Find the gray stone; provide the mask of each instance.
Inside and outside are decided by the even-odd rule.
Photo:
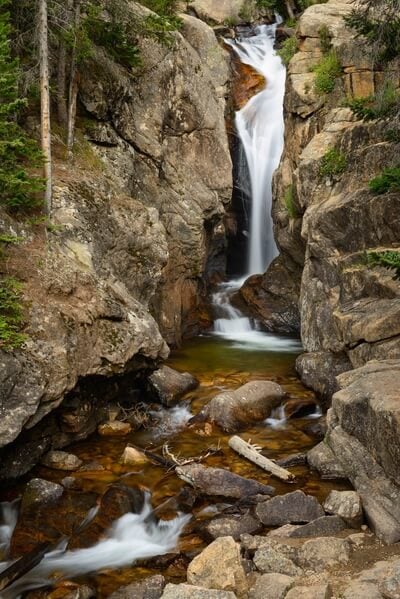
[[[49,468],[60,470],[69,471],[74,471],[80,468],[83,463],[83,461],[75,455],[62,451],[50,451],[41,459],[41,463]]]
[[[188,583],[202,587],[227,591],[233,591],[240,595],[247,591],[246,575],[243,568],[240,551],[240,546],[236,543],[232,537],[220,537],[207,546],[201,553],[192,560],[188,567],[187,574],[187,579]]]
[[[318,585],[302,586],[297,586],[290,590],[284,599],[331,599],[332,595],[332,592],[329,584],[322,584]]]
[[[165,585],[165,578],[161,575],[154,575],[142,581],[128,585],[119,589],[110,596],[110,599],[158,599],[162,596]]]
[[[378,587],[374,584],[370,583],[354,582],[347,587],[342,595],[341,595],[343,599],[355,599],[359,597],[363,599],[383,599],[383,595],[379,591]]]
[[[330,448],[325,442],[321,442],[307,453],[307,460],[310,467],[318,471],[321,476],[326,479],[341,479],[346,478],[345,472]]]
[[[340,516],[350,527],[357,528],[361,526],[363,518],[361,499],[357,492],[353,491],[338,491],[332,490],[323,505],[326,513]]]
[[[232,391],[227,391],[215,396],[199,414],[195,419],[204,419],[214,423],[221,427],[225,432],[235,432],[247,424],[263,420],[270,415],[274,407],[279,406],[285,395],[283,389],[276,383],[269,381],[252,381]]]
[[[269,526],[278,526],[289,523],[308,523],[324,515],[324,511],[318,502],[315,497],[305,495],[302,491],[297,490],[291,493],[273,498],[257,505],[256,510],[256,514],[264,525]]]
[[[148,379],[148,388],[151,395],[166,406],[172,406],[184,395],[198,386],[198,380],[187,372],[182,373],[164,365],[152,373]]]
[[[39,505],[54,502],[61,497],[65,489],[59,484],[42,479],[36,478],[30,480],[26,486],[24,492],[22,499],[21,508],[22,511],[32,508],[34,508]]]
[[[246,533],[251,534],[259,532],[262,528],[260,521],[249,513],[242,515],[221,517],[213,519],[204,526],[205,533],[213,539],[224,536],[230,536],[239,541],[241,535]]]
[[[383,470],[358,440],[344,432],[339,425],[329,431],[327,438],[330,446],[340,462],[353,486],[360,495],[365,515],[371,530],[386,543],[391,544],[400,540],[400,489],[387,478]]]
[[[344,539],[340,539],[333,537],[324,537],[306,541],[298,553],[298,563],[302,568],[312,570],[319,573],[329,566],[339,564],[344,564],[348,562],[350,555],[350,545],[348,541]]]
[[[350,361],[345,353],[336,355],[330,352],[310,352],[300,355],[296,360],[296,370],[300,375],[303,383],[308,387],[314,390],[323,401],[330,402],[333,395],[339,388],[336,377],[344,372],[353,369]]]
[[[260,572],[265,573],[277,573],[293,577],[299,576],[302,574],[302,570],[287,556],[277,548],[263,546],[256,551],[253,560],[255,565]]]
[[[264,574],[258,578],[254,586],[249,590],[249,599],[264,599],[268,596],[268,599],[283,599],[288,591],[296,580],[292,577],[281,574],[271,573],[269,574]]]
[[[379,590],[386,599],[400,599],[400,570],[393,569],[389,575],[379,586]]]
[[[236,599],[236,595],[232,591],[213,590],[187,584],[168,584],[165,589],[160,599]]]
[[[333,535],[345,529],[346,525],[340,517],[336,516],[323,516],[307,524],[300,526],[298,526],[287,535],[291,538],[316,537],[324,537]]]

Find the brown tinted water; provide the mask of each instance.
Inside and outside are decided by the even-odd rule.
[[[323,500],[331,489],[347,488],[336,481],[322,481],[305,466],[290,468],[296,476],[296,482],[289,484],[277,480],[231,451],[227,444],[230,436],[213,427],[202,425],[191,427],[184,425],[190,411],[195,415],[209,399],[221,391],[238,387],[250,380],[268,379],[281,384],[287,394],[287,401],[302,403],[315,399],[312,392],[303,387],[295,372],[294,364],[298,351],[268,351],[264,349],[238,347],[233,343],[216,337],[206,336],[192,340],[171,355],[168,364],[177,370],[190,372],[199,379],[200,386],[184,398],[176,408],[164,412],[159,422],[150,429],[130,434],[122,438],[95,436],[68,448],[86,462],[97,462],[105,469],[100,471],[85,471],[73,473],[79,484],[79,491],[67,491],[63,509],[68,510],[69,501],[80,501],[86,506],[88,494],[95,493],[102,494],[111,483],[120,481],[129,486],[141,486],[151,491],[154,506],[158,505],[167,498],[176,494],[185,484],[172,473],[149,462],[132,467],[121,464],[120,457],[127,444],[131,443],[160,453],[163,444],[167,441],[171,452],[180,457],[198,456],[212,447],[219,447],[221,451],[205,460],[204,464],[229,469],[233,472],[274,486],[279,494],[299,488]],[[314,432],[318,417],[314,415],[277,422],[269,421],[260,423],[240,433],[242,437],[262,447],[266,456],[276,460],[293,454],[305,452],[318,442]],[[97,586],[97,597],[106,597],[118,587],[159,570],[152,567],[135,566],[135,567],[102,572],[88,581]],[[195,517],[181,541],[182,550],[191,552],[200,550],[205,542],[194,532],[198,512],[214,501],[205,499],[194,509]],[[171,565],[165,564],[161,571],[172,580],[184,579],[186,561],[176,561]],[[31,474],[58,482],[65,477],[66,473],[39,467]]]

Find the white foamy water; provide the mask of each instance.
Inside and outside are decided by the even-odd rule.
[[[12,535],[16,525],[18,516],[18,511],[17,509],[18,501],[14,501],[12,502],[4,502],[0,504],[0,554],[6,557],[8,553],[10,545]]]
[[[128,513],[118,519],[107,533],[105,538],[90,548],[65,552],[65,545],[45,556],[41,563],[30,572],[1,593],[1,599],[15,599],[28,589],[47,586],[50,575],[54,572],[60,573],[64,576],[79,576],[107,568],[118,568],[130,566],[140,559],[146,559],[168,553],[176,547],[180,535],[186,523],[190,520],[191,516],[181,515],[170,521],[146,521],[153,508],[147,495],[143,511],[139,514]],[[2,564],[0,571],[7,565]]]
[[[278,429],[284,427],[287,421],[285,413],[285,409],[283,405],[281,405],[273,410],[270,417],[265,420],[265,424],[267,424],[272,428]]]
[[[247,275],[263,273],[278,253],[273,233],[273,225],[271,216],[272,202],[272,177],[279,164],[284,144],[284,130],[283,103],[285,88],[286,70],[274,48],[277,23],[272,25],[262,25],[256,29],[256,35],[243,39],[226,41],[238,55],[242,63],[249,65],[266,78],[266,88],[251,98],[247,103],[236,115],[236,128],[245,152],[251,182],[251,212],[249,238],[250,246]]]
[[[181,403],[171,408],[166,409],[164,408],[156,412],[152,412],[160,422],[156,425],[155,436],[160,437],[169,436],[174,434],[185,428],[186,424],[188,423],[189,419],[193,417],[193,413],[191,412],[189,403]]]

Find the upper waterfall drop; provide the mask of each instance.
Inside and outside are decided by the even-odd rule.
[[[246,276],[254,274],[264,273],[278,252],[273,233],[273,226],[271,214],[272,204],[272,177],[279,164],[284,144],[284,129],[283,106],[286,76],[286,70],[280,58],[274,49],[277,25],[282,21],[278,19],[274,25],[262,25],[256,28],[254,36],[237,40],[227,40],[242,62],[250,66],[265,77],[266,85],[263,90],[251,98],[243,108],[236,113],[236,128],[244,149],[250,176],[251,194],[251,209],[249,239],[249,256]]]

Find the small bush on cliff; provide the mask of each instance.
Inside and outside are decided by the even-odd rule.
[[[369,187],[372,192],[376,194],[383,194],[389,191],[400,191],[400,167],[391,167],[383,170],[382,174],[372,179],[369,183]]]
[[[324,177],[339,176],[346,170],[347,166],[347,159],[345,155],[336,149],[332,148],[326,152],[321,161],[319,169],[319,173],[320,177]]]
[[[400,251],[393,251],[387,250],[389,251],[376,252],[378,251],[369,251],[366,256],[367,260],[367,265],[370,267],[381,266],[389,269],[394,271],[394,279],[400,279]]]
[[[281,59],[283,63],[287,66],[292,58],[296,53],[298,48],[298,44],[297,40],[295,36],[288,38],[283,42],[281,48],[277,52]]]
[[[298,212],[296,206],[294,202],[294,194],[293,185],[289,185],[285,192],[284,199],[284,204],[288,215],[290,219],[295,220],[298,216]]]
[[[21,301],[21,285],[15,279],[9,278],[4,278],[0,280],[0,348],[8,351],[20,347],[26,339],[26,336],[20,332],[23,321],[23,317]]]
[[[400,106],[400,95],[394,84],[390,81],[386,81],[377,93],[368,97],[355,98],[348,101],[347,104],[358,118],[365,120],[373,120],[386,118],[396,114]]]
[[[342,70],[340,62],[335,51],[332,50],[325,54],[319,63],[312,69],[315,74],[314,89],[320,95],[330,93],[332,92],[335,86],[336,80],[341,74]]]

